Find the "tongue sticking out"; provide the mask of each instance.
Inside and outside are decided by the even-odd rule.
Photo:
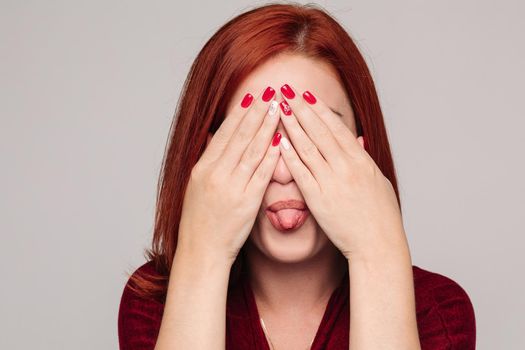
[[[281,225],[282,226],[287,229],[295,227],[300,219],[304,213],[303,214],[303,210],[293,209],[281,209],[275,213]]]

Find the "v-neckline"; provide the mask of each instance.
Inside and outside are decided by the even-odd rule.
[[[247,297],[248,306],[250,313],[254,313],[252,321],[256,323],[252,325],[255,329],[256,335],[258,339],[264,339],[264,349],[256,348],[258,350],[271,350],[269,343],[260,322],[260,317],[255,297],[247,275],[243,280],[245,296]],[[329,313],[332,309],[334,304],[336,295],[344,288],[345,284],[349,283],[349,273],[347,269],[345,274],[337,287],[333,290],[324,310],[323,316],[317,330],[310,348],[312,350],[317,349],[321,330],[325,328],[329,317]]]

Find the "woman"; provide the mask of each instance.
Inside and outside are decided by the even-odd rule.
[[[122,296],[118,318],[120,349],[350,349],[415,349],[475,349],[475,320],[473,307],[464,289],[450,278],[413,266],[403,226],[395,172],[378,98],[366,63],[348,34],[330,15],[315,5],[269,4],[241,14],[220,28],[199,53],[189,73],[170,134],[159,186],[156,221],[152,247],[146,251],[147,262],[131,275]]]

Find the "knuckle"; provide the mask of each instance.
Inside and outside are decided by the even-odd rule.
[[[309,108],[302,104],[298,104],[298,105],[293,107],[293,111],[295,115],[305,116],[307,118],[312,118],[312,113]]]
[[[286,103],[289,107],[287,108],[291,111],[292,115],[292,116],[296,118],[296,122],[298,122],[300,117],[299,116],[306,118],[309,116],[305,114],[306,112],[304,108],[302,108],[301,104],[294,101],[286,101]],[[280,110],[281,109],[281,105],[279,105]]]
[[[246,162],[248,162],[251,164],[259,160],[261,151],[260,148],[260,147],[252,145],[252,146],[249,147],[246,152]]]
[[[305,156],[309,158],[313,156],[316,149],[315,145],[309,142],[301,147],[301,153]]]
[[[267,173],[267,169],[265,167],[261,167],[256,171],[254,175],[257,179],[257,180],[262,181],[266,179]]]
[[[318,131],[317,129],[318,137],[321,139],[330,139],[328,138],[332,137],[332,132],[324,125],[320,127]]]
[[[246,128],[241,126],[242,127],[237,130],[237,139],[243,141],[247,139],[249,134],[248,133],[246,130]]]
[[[210,170],[206,176],[205,175],[206,188],[210,190],[215,190],[224,186],[224,182],[223,179],[222,174],[219,169],[216,168],[211,171]]]
[[[238,165],[238,168],[241,173],[248,173],[250,169],[250,167],[246,159],[244,158],[242,159],[241,159]]]
[[[262,114],[267,112],[268,106],[267,102],[261,101],[263,100],[258,100],[256,104],[255,102],[254,108],[254,112],[257,114]]]

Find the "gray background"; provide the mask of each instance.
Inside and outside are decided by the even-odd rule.
[[[154,1],[1,1],[0,16],[1,159],[0,230],[1,234],[0,349],[117,349],[117,312],[127,269],[139,267],[152,232],[157,180],[168,130],[184,78],[196,54],[218,27],[234,16],[262,2],[238,1]],[[525,32],[524,5],[519,1],[342,1],[319,1],[346,27],[365,55],[377,84],[399,176],[405,223],[414,265],[446,275],[459,283],[469,294],[476,310],[478,349],[523,349],[525,283],[523,278],[524,206],[523,117]]]

